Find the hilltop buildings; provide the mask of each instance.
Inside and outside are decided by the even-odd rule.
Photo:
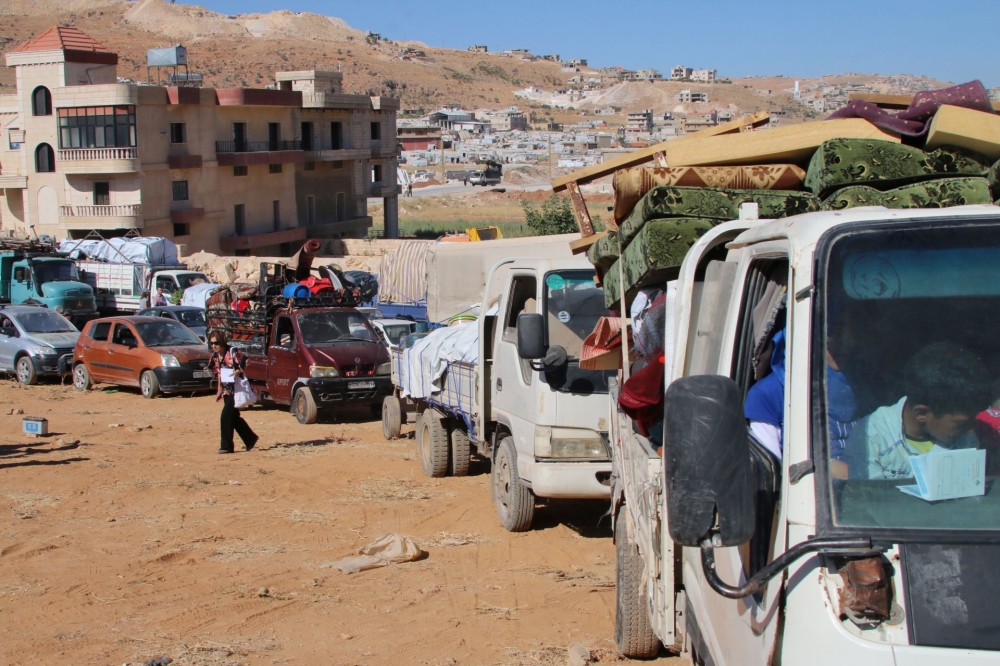
[[[340,73],[317,71],[278,72],[275,89],[210,89],[146,86],[117,82],[117,55],[76,28],[55,27],[7,52],[6,65],[16,70],[17,94],[0,96],[0,212],[3,230],[78,238],[95,231],[107,236],[135,230],[146,236],[164,236],[187,246],[187,250],[245,254],[285,254],[306,239],[364,236],[372,223],[366,209],[368,197],[382,197],[386,207],[386,235],[394,235],[397,227],[396,140],[397,99],[343,94]]]

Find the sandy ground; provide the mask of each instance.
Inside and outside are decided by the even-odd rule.
[[[165,656],[186,665],[331,664],[565,664],[568,645],[583,642],[599,663],[620,661],[612,641],[614,613],[614,551],[604,503],[558,503],[539,508],[533,532],[512,535],[501,528],[489,497],[487,464],[477,464],[468,478],[425,479],[411,438],[384,442],[379,425],[363,412],[350,421],[301,426],[285,411],[250,410],[247,419],[262,437],[255,451],[218,456],[218,406],[210,396],[144,399],[134,390],[78,392],[52,383],[23,389],[10,379],[0,379],[0,636],[0,664],[121,664]],[[412,536],[428,554],[425,559],[348,576],[325,566],[390,531]],[[49,419],[52,436],[34,439],[21,433],[22,417],[11,409]],[[681,663],[664,655],[659,663]]]

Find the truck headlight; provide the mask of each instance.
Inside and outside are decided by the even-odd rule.
[[[32,356],[39,357],[47,355],[50,355],[54,353],[54,348],[50,346],[37,346],[31,351]]]
[[[391,362],[388,362],[381,364],[377,367],[376,371],[376,375],[387,375],[391,374]]]
[[[170,354],[161,354],[161,362],[164,367],[173,368],[177,368],[181,367],[179,362],[176,357]]]
[[[310,367],[310,377],[315,378],[335,378],[340,376],[337,368],[330,366],[318,366],[314,365]]]
[[[534,454],[536,458],[594,459],[608,457],[608,452],[603,439],[599,433],[589,429],[536,426],[534,433]]]
[[[65,311],[64,307],[60,305],[54,308],[55,311],[59,314],[63,314]]]

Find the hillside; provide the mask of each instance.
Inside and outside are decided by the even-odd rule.
[[[187,48],[191,71],[202,73],[207,87],[262,87],[271,82],[275,71],[319,68],[343,71],[345,91],[401,97],[403,108],[435,109],[449,102],[469,108],[498,108],[515,104],[525,110],[540,109],[541,114],[559,122],[573,122],[599,107],[613,107],[616,113],[606,120],[621,124],[627,111],[648,108],[658,111],[708,112],[714,107],[750,112],[761,109],[786,110],[788,121],[802,120],[810,114],[786,92],[794,83],[788,78],[734,80],[731,84],[664,83],[621,83],[571,109],[551,109],[542,102],[518,98],[514,92],[533,86],[551,92],[565,87],[574,74],[562,72],[559,63],[525,60],[432,47],[418,42],[372,40],[337,18],[280,10],[265,14],[222,15],[194,5],[170,4],[162,0],[5,0],[0,7],[0,50],[4,51],[56,24],[75,25],[120,54],[119,76],[146,81],[145,49],[182,42]],[[818,80],[801,80],[803,89],[854,81],[888,92],[912,92],[910,85],[897,86],[885,77],[866,75],[844,75]],[[683,87],[708,93],[710,105],[678,105],[674,97]],[[3,67],[0,71],[0,94],[11,91],[14,73]],[[942,83],[917,79],[918,87],[939,87]],[[772,89],[772,94],[760,94],[758,89]]]

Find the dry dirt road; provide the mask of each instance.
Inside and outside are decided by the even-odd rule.
[[[540,508],[535,531],[511,535],[501,527],[489,498],[488,467],[480,463],[467,478],[428,479],[422,475],[412,439],[384,442],[379,424],[362,414],[353,422],[301,426],[285,411],[251,410],[247,418],[262,438],[254,452],[217,456],[218,406],[210,396],[144,399],[134,390],[80,392],[54,384],[23,388],[6,378],[0,381],[0,594],[0,664],[80,666],[140,662],[165,655],[181,665],[336,664],[565,664],[568,644],[584,643],[599,663],[619,661],[612,642],[614,611],[614,552],[604,503],[561,503]],[[413,537],[428,554],[424,560],[348,575],[323,566],[392,531]],[[22,418],[11,409],[48,419],[53,436],[33,439],[21,433]],[[665,655],[660,663],[681,663]]]

